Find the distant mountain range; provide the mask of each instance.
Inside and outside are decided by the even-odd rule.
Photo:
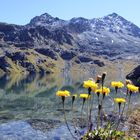
[[[132,59],[139,60],[140,54],[140,28],[131,22],[125,19],[119,15],[115,13],[110,14],[101,18],[86,19],[81,17],[75,18],[68,20],[63,20],[56,17],[55,18],[50,15],[46,13],[39,16],[37,16],[31,19],[30,23],[24,26],[10,24],[4,23],[0,23],[0,67],[1,71],[6,72],[11,72],[15,71],[20,72],[25,71],[32,72],[36,71],[39,72],[51,72],[50,68],[57,66],[57,61],[65,61],[69,60],[77,64],[86,63],[92,63],[100,67],[105,66],[104,62],[99,59],[100,57],[109,61],[112,61],[117,59],[124,60],[124,59],[128,60]]]

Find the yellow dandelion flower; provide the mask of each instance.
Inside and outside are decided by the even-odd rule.
[[[95,92],[99,98],[100,93],[102,92],[101,89],[96,89]]]
[[[98,88],[98,84],[96,83],[92,80],[86,80],[88,81],[84,81],[83,86],[85,88],[90,88],[94,90]]]
[[[111,84],[111,86],[116,88],[120,88],[124,87],[124,84],[122,82],[118,81],[112,81]]]
[[[126,101],[126,99],[124,98],[114,98],[114,102],[117,103],[125,103]]]
[[[102,91],[101,87],[100,89],[96,89],[95,92],[96,93],[101,93]]]
[[[106,72],[103,72],[102,77],[102,82],[104,83],[105,78],[107,74]]]
[[[62,91],[64,90],[60,90],[56,92],[56,96],[65,97],[66,97],[70,96],[70,92],[66,90]]]
[[[101,93],[106,94],[104,95],[108,95],[110,93],[110,89],[106,87],[103,87],[103,90],[101,87]]]
[[[80,94],[80,98],[84,98],[87,99],[91,97],[87,94]]]
[[[132,92],[138,92],[139,91],[139,87],[135,86],[131,84],[127,84],[128,91],[129,90]]]
[[[103,90],[102,88],[98,89],[95,90],[95,93],[101,93],[106,95],[106,96],[110,93],[110,89],[106,87],[103,87]]]

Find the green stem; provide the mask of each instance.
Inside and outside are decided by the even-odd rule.
[[[89,124],[89,129],[92,129],[90,127],[92,123],[91,118],[92,118],[92,114],[93,104],[94,95],[93,98],[91,101],[90,109],[89,116],[89,122],[90,126]]]
[[[121,103],[118,103],[119,109],[119,117],[120,119],[121,107]]]
[[[103,109],[103,104],[104,96],[106,95],[103,95],[101,99],[101,106],[100,113],[100,117],[101,127],[102,125],[101,112]],[[102,95],[103,93],[104,80],[102,82]]]
[[[122,116],[123,116],[124,110],[126,104],[125,102],[122,110],[122,114],[120,111],[121,103],[119,106],[119,119],[116,129],[117,130],[120,124]]]
[[[71,107],[72,115],[72,120],[75,131],[76,133],[77,131],[77,125],[75,124],[77,124],[74,120],[74,119],[73,106],[75,98],[75,96],[73,96],[72,99],[72,109]]]
[[[97,93],[98,101],[98,113],[97,124],[97,128],[99,128],[99,124],[100,126],[99,122],[100,124],[100,113],[99,108],[100,102],[99,98],[100,99],[99,97],[100,93]],[[101,107],[100,106],[100,108],[101,108]]]
[[[63,107],[64,119],[66,125],[72,137],[76,140],[78,139],[72,134],[72,133],[68,124],[66,117],[65,109],[64,104],[65,98],[66,97],[62,96],[62,103]]]
[[[98,120],[97,125],[97,129],[99,129],[101,120],[101,115],[100,117],[101,113],[101,109],[102,107],[99,103],[98,108]]]
[[[87,128],[89,128],[90,116],[90,111],[91,97],[91,88],[89,86],[88,91],[88,95],[87,108]]]
[[[83,127],[83,112],[84,104],[86,100],[86,98],[83,98],[83,100],[81,112],[81,118],[82,122],[81,123],[81,127]]]
[[[128,99],[128,107],[126,115],[126,119],[127,118],[129,111],[130,107],[131,95],[133,93],[130,93]]]
[[[121,119],[124,113],[124,108],[125,110],[126,103],[124,103],[124,104],[121,115],[120,114],[120,119]],[[127,91],[125,99],[126,101],[128,94],[128,88]],[[119,120],[117,127],[116,126],[116,130],[117,130],[119,126],[120,122]],[[130,103],[130,100],[129,101]],[[125,119],[126,119],[126,118],[125,117]]]
[[[117,95],[118,87],[115,87],[115,91]]]

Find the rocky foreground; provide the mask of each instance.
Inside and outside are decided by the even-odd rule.
[[[64,123],[58,120],[52,120],[34,119],[29,119],[31,120],[21,121],[15,121],[3,124],[0,125],[0,137],[2,140],[6,140],[9,138],[10,138],[10,140],[22,139],[21,140],[27,139],[31,140],[33,136],[34,138],[35,136],[36,140],[58,140],[62,138],[65,139],[69,140],[72,138],[67,128]],[[125,124],[127,124],[123,127],[127,128],[126,133],[126,135],[128,135],[136,140],[139,140],[140,138],[140,109],[135,109],[134,113],[133,111],[129,118]]]

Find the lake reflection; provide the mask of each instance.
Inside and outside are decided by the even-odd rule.
[[[82,83],[78,82],[74,83],[72,79],[73,78],[69,79],[70,82],[67,81],[63,73],[58,76],[50,75],[40,75],[36,74],[28,75],[12,75],[14,76],[6,75],[0,77],[0,122],[7,122],[10,120],[20,120],[32,118],[37,118],[42,119],[40,118],[50,119],[48,118],[60,119],[55,117],[60,116],[58,115],[62,116],[62,112],[60,111],[62,108],[61,103],[60,105],[61,101],[57,96],[56,98],[55,94],[58,89],[67,89],[74,93],[78,91],[76,90],[80,90],[81,84]],[[73,85],[71,85],[71,82],[73,82]],[[62,117],[59,118],[62,119]],[[66,77],[68,76],[67,74]]]
[[[87,92],[82,86],[82,81],[87,79],[85,77],[89,77],[85,75],[85,76],[81,75],[81,77],[77,78],[77,80],[73,79],[76,77],[62,72],[59,76],[49,75],[40,75],[34,74],[25,76],[17,75],[12,76],[6,75],[0,77],[0,122],[7,122],[10,120],[14,120],[37,119],[58,119],[63,120],[63,118],[61,99],[55,96],[56,91],[60,89],[65,89],[70,90],[71,93],[78,93]],[[82,102],[82,100],[78,99],[75,103],[75,114],[78,116],[80,113],[81,106]],[[66,99],[66,107],[68,119],[71,119],[70,110],[71,106],[71,98]],[[107,112],[112,111],[112,103],[110,99],[106,97],[105,105],[106,103],[105,108]],[[139,103],[139,95],[136,94],[132,96],[133,104],[135,104]],[[95,105],[93,110],[97,110],[97,107],[95,102]],[[115,96],[112,92],[112,96],[114,96],[115,98]],[[96,97],[95,96],[95,101],[96,102]]]

